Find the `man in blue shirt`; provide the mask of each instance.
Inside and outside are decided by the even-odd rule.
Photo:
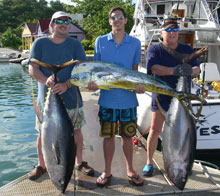
[[[76,93],[78,93],[79,97],[78,101],[79,105],[79,112],[74,129],[74,134],[75,142],[77,147],[76,156],[76,169],[80,170],[84,173],[88,175],[94,175],[94,170],[82,159],[83,139],[81,128],[85,122],[84,116],[82,108],[83,104],[81,95],[78,87],[72,85],[69,80],[74,64],[64,68],[57,73],[58,83],[56,85],[51,71],[30,60],[29,71],[30,75],[34,77],[38,82],[38,96],[37,103],[38,107],[41,112],[43,111],[46,94],[48,90],[48,87],[53,87],[53,92],[54,94],[58,93],[64,101],[64,104],[69,115],[71,119],[76,109],[77,101],[77,97]],[[44,63],[52,65],[60,65],[69,61],[73,59],[81,60],[85,60],[86,58],[84,50],[80,42],[79,41],[68,36],[68,34],[70,27],[70,17],[64,12],[59,11],[54,13],[49,24],[49,28],[51,35],[37,39],[32,46],[30,55],[29,59],[33,58]],[[29,174],[29,180],[35,180],[41,176],[46,171],[41,146],[41,126],[39,122],[40,121],[36,121],[36,128],[39,132],[37,141],[38,161],[38,165]]]
[[[133,168],[133,149],[132,138],[136,132],[136,108],[138,104],[136,93],[122,89],[105,90],[101,90],[101,91],[98,103],[100,106],[99,115],[101,128],[100,132],[100,136],[104,138],[103,144],[104,148],[105,168],[104,172],[99,177],[96,182],[98,186],[104,187],[110,180],[112,175],[111,172],[111,165],[115,148],[115,136],[118,131],[121,136],[122,148],[125,157],[128,177],[130,182],[134,185],[139,186],[143,185],[143,180],[136,173]],[[141,48],[140,41],[137,39],[128,35],[125,31],[125,25],[127,22],[126,14],[122,8],[116,7],[109,12],[109,23],[112,27],[112,31],[108,34],[98,37],[95,44],[94,59],[96,61],[101,61],[116,64],[125,68],[130,69],[137,70],[141,54]],[[91,90],[97,90],[97,85],[92,82],[87,86]],[[143,93],[144,89],[141,85],[137,85],[136,90],[137,93]]]
[[[194,51],[189,45],[178,43],[179,26],[176,20],[171,18],[167,18],[169,19],[164,20],[160,33],[163,39],[163,42],[157,45],[152,45],[147,52],[147,72],[164,81],[170,85],[171,87],[176,88],[177,81],[179,76],[188,76],[190,82],[191,77],[196,77],[200,72],[199,63],[197,59],[190,62],[190,64],[180,64],[180,62],[165,50],[163,46],[164,45],[175,51],[179,53],[186,54],[192,54]],[[157,96],[159,102],[162,107],[167,112],[171,101],[172,97],[158,94],[152,93],[152,101],[151,106],[152,114],[152,118],[150,130],[147,141],[147,163],[143,169],[142,172],[144,176],[152,176],[153,172],[153,155],[157,147],[158,142],[158,138],[161,132],[164,121],[164,118],[159,110],[157,105],[155,96]]]

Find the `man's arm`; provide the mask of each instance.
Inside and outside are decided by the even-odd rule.
[[[155,75],[162,76],[166,76],[173,75],[173,72],[174,68],[170,67],[168,67],[157,64],[158,65],[153,65],[151,69],[152,74]]]
[[[52,76],[48,77],[44,75],[42,71],[39,69],[39,65],[37,63],[31,62],[29,65],[29,74],[35,79],[39,82],[49,87],[53,86],[55,84],[54,81],[53,77]]]
[[[42,72],[39,68],[39,65],[37,63],[31,62],[29,65],[29,74],[39,82],[45,85],[46,85],[47,78]]]

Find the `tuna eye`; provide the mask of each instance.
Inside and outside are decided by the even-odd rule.
[[[59,180],[59,183],[62,185],[64,185],[64,181],[63,180]]]

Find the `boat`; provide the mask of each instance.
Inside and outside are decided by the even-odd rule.
[[[6,53],[0,52],[0,63],[7,62],[11,61],[10,60],[15,58],[16,57],[16,53],[12,53],[8,54]]]
[[[0,53],[0,63],[3,62],[8,62],[10,58],[9,58],[7,54],[3,53]]]
[[[139,71],[146,73],[146,56],[147,50],[150,45],[158,43],[161,22],[167,17],[171,16],[176,17],[180,27],[179,38],[179,42],[189,44],[196,50],[200,49],[206,45],[208,48],[208,52],[199,57],[201,72],[200,77],[192,81],[192,92],[198,94],[206,99],[208,104],[204,105],[200,117],[202,124],[196,124],[197,128],[197,152],[213,152],[220,153],[220,92],[214,89],[212,85],[212,81],[219,82],[220,80],[220,30],[219,19],[217,10],[220,6],[220,1],[216,0],[140,0],[136,0],[134,15],[134,24],[130,34],[141,41],[142,51],[142,62]],[[144,94],[138,95],[139,106],[137,111],[138,115],[138,127],[140,132],[144,135],[149,130],[151,118],[150,106],[151,100],[151,93],[146,93]],[[192,101],[193,110],[197,111],[200,105],[197,101]]]
[[[26,59],[28,59],[24,57],[21,57],[17,58],[9,59],[9,62],[12,63],[17,63],[21,64],[22,61]]]

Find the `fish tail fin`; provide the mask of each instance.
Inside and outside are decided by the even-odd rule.
[[[180,92],[179,96],[177,97],[180,101],[180,99],[183,100],[196,100],[202,103],[203,104],[207,104],[207,101],[203,98],[194,94],[182,92]]]
[[[200,124],[202,124],[202,121],[200,120],[199,119],[198,111],[196,114],[194,113],[192,108],[191,103],[189,100],[196,100],[201,101],[201,105],[200,112],[201,114],[202,107],[204,103],[207,103],[206,100],[205,100],[202,98],[196,95],[190,94],[186,94],[185,92],[185,95],[181,97],[178,98],[178,99],[187,113],[192,117],[195,121],[196,122]],[[192,96],[187,96],[190,95]],[[187,103],[189,104],[184,104]]]
[[[43,120],[43,115],[42,114],[37,106],[37,103],[36,103],[34,95],[33,82],[32,77],[31,79],[32,93],[32,97],[33,101],[34,109],[37,117],[41,124]]]

